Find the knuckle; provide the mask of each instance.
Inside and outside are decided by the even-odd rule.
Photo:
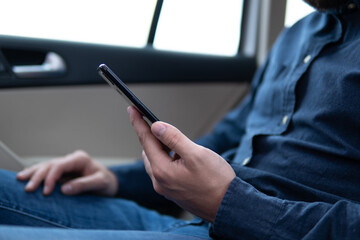
[[[201,146],[200,147],[199,146],[193,154],[195,157],[201,157],[209,153],[209,149]]]
[[[100,184],[100,185],[104,186],[108,185],[109,181],[107,174],[105,172],[101,171],[102,172],[99,172],[98,176],[98,180]]]
[[[31,178],[31,181],[35,182],[36,184],[41,182],[44,178],[46,173],[46,168],[44,167],[40,167],[40,168],[36,170],[36,171]]]
[[[153,175],[156,180],[160,179],[162,177],[160,171],[158,167],[152,167],[152,169]]]
[[[36,169],[38,167],[35,165],[31,167],[27,167],[23,169],[23,171],[28,172],[30,172]]]
[[[130,118],[130,121],[133,127],[136,128],[136,127],[140,122],[139,123],[139,118],[136,117],[132,115]]]
[[[57,158],[53,159],[49,161],[48,162],[49,167],[50,166],[54,165],[59,162],[63,160],[62,158]]]
[[[130,117],[130,122],[132,126],[135,126],[135,119],[132,117]]]
[[[52,179],[48,177],[47,177],[44,182],[44,184],[50,186],[54,185],[54,182],[56,182]]]
[[[57,162],[53,164],[51,165],[53,166],[50,166],[52,172],[56,173],[59,172],[63,164],[62,162]]]
[[[147,157],[147,156],[144,150],[143,149],[141,154],[143,159]]]
[[[56,177],[60,176],[63,172],[63,169],[65,165],[65,163],[61,161],[62,162],[59,162],[55,163],[50,166],[50,172],[52,176]]]
[[[147,142],[148,134],[144,132],[140,132],[139,134],[138,132],[138,138],[141,145],[143,145]]]
[[[162,185],[160,185],[156,182],[154,182],[153,185],[153,187],[155,191],[156,192],[161,195],[165,194],[164,193],[163,188],[160,186]]]
[[[75,157],[78,158],[84,159],[88,159],[90,158],[87,152],[83,150],[79,149],[80,150],[76,150],[74,153]]]
[[[81,182],[76,182],[75,184],[75,182],[71,184],[72,190],[72,192],[73,194],[81,192],[81,190],[85,188],[84,183],[80,181]]]
[[[37,170],[42,169],[50,166],[51,164],[51,162],[49,161],[44,161],[46,162],[41,162],[29,168],[29,170],[32,169],[36,171],[39,171]]]
[[[168,143],[167,145],[171,150],[172,148],[172,150],[176,148],[179,143],[181,138],[179,137],[182,137],[178,134],[173,134],[175,135],[168,136],[167,139],[164,140]]]
[[[166,182],[168,178],[167,179],[167,175],[166,171],[165,171],[161,168],[157,167],[153,167],[152,170],[153,176],[156,180],[156,181],[160,183],[164,183]]]
[[[144,162],[145,169],[147,173],[150,177],[153,177],[153,174],[152,169],[150,165],[151,164],[149,164],[146,162]]]

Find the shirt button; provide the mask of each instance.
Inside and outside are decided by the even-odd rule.
[[[309,62],[311,60],[312,56],[311,55],[307,55],[304,59],[305,60],[303,60],[305,64]]]
[[[347,6],[347,7],[349,10],[353,10],[357,8],[356,4],[354,3],[349,3]]]
[[[244,159],[242,163],[243,166],[247,165],[250,161],[250,157],[248,157]]]
[[[282,120],[282,124],[285,125],[287,124],[289,118],[288,115],[285,115]]]

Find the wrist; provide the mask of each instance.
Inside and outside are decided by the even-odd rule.
[[[217,197],[215,199],[217,200],[214,205],[213,211],[211,213],[209,221],[212,223],[214,223],[218,210],[225,195],[229,187],[229,186],[233,180],[234,180],[236,176],[235,176],[222,188],[220,188],[218,194],[217,192]]]
[[[209,222],[214,223],[218,210],[219,209],[224,197],[226,194],[228,190],[229,186],[235,177],[235,175],[232,179],[221,187],[217,187],[214,191],[211,191],[207,192],[207,197],[205,198],[199,199],[196,204],[191,203],[186,206],[183,206],[185,209],[199,217]]]
[[[116,176],[111,170],[107,170],[108,174],[108,182],[107,187],[108,185],[108,190],[107,192],[109,196],[113,197],[117,194],[118,190],[118,180]]]

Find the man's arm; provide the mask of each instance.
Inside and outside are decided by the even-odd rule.
[[[150,128],[134,108],[129,108],[130,119],[144,149],[143,156],[146,170],[152,181],[155,191],[178,204],[194,214],[212,223],[212,233],[220,238],[270,239],[358,239],[360,235],[360,204],[343,200],[332,204],[321,202],[305,202],[284,200],[269,196],[257,190],[249,184],[237,177],[229,164],[217,154],[209,149],[204,148],[192,142],[173,126],[162,122],[156,122]],[[176,152],[173,157],[168,156],[169,150]]]
[[[251,103],[252,99],[250,93],[242,102],[239,106],[229,113],[217,124],[212,132],[196,140],[195,142],[200,145],[210,149],[220,154],[238,145],[242,136],[245,131],[246,120],[251,107]],[[145,170],[143,162],[137,162],[137,163],[124,166],[114,166],[109,169],[117,176],[119,189],[118,190],[117,195],[125,198],[132,199],[142,204],[145,198],[151,205],[159,205],[164,204],[164,198],[154,191],[151,180]],[[267,61],[255,74],[252,88],[252,92],[254,92],[259,81],[267,65]]]
[[[172,207],[173,203],[157,193],[154,190],[151,180],[145,170],[144,165],[142,161],[140,161],[131,164],[112,166],[108,169],[113,172],[117,179],[119,188],[118,189],[116,196],[119,197],[133,200],[142,205],[154,209],[167,209]]]
[[[224,195],[229,184],[235,176],[233,169],[222,157],[210,150],[194,143],[182,134],[179,130],[172,126],[163,122],[154,122],[150,128],[137,110],[133,107],[128,107],[131,122],[135,130],[144,149],[142,154],[146,172],[150,176],[154,190],[161,195],[173,201],[186,210],[202,218],[212,222],[215,217],[217,209]],[[171,156],[169,152],[174,152]]]
[[[219,208],[212,229],[214,235],[226,238],[236,238],[236,236],[240,236],[245,239],[360,239],[360,204],[344,200],[331,204],[320,202],[302,202],[282,200],[278,198],[272,197],[258,191],[253,187],[237,177],[231,182]]]
[[[87,153],[81,150],[77,150],[77,151],[62,157],[54,159],[50,161],[42,162],[25,169],[17,174],[17,179],[21,181],[29,180],[25,187],[25,191],[32,192],[39,188],[42,182],[44,182],[43,191],[42,189],[44,195],[50,195],[53,191],[57,182],[61,180],[65,182],[61,186],[61,193],[68,195],[74,195],[86,192],[90,192],[107,196],[113,196],[116,194],[118,187],[118,183],[115,175],[104,166],[90,157]]]

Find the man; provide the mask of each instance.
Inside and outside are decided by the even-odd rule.
[[[29,192],[37,191],[31,194],[20,191],[22,183],[14,183],[13,173],[1,172],[1,189],[6,189],[0,198],[0,218],[2,224],[7,224],[101,230],[65,230],[42,228],[0,227],[0,236],[17,239],[22,236],[37,238],[54,236],[67,238],[146,239],[196,239],[201,238],[250,239],[356,239],[360,237],[360,137],[360,113],[358,109],[360,101],[360,0],[306,0],[320,11],[310,15],[283,33],[274,46],[267,61],[255,76],[251,93],[240,106],[230,113],[216,127],[213,132],[193,143],[174,127],[162,122],[154,123],[150,128],[133,107],[128,108],[131,122],[143,147],[143,165],[139,163],[129,166],[115,167],[110,171],[94,161],[84,152],[78,151],[63,158],[40,164],[20,172],[17,176],[19,180],[30,180],[24,189]],[[73,197],[63,197],[54,185],[64,174],[77,171],[81,176],[63,184],[60,189],[67,196],[89,191],[108,196],[117,196],[130,199],[151,206],[167,204],[169,199],[197,216],[193,221],[184,221],[161,215],[137,205],[132,201],[84,195]],[[39,191],[39,185],[44,180],[43,194],[52,196],[44,197]]]

